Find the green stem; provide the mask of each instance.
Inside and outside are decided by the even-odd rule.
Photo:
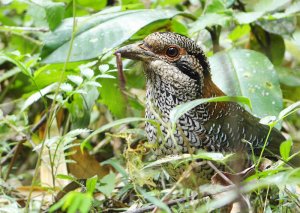
[[[30,41],[30,42],[35,44],[39,46],[43,45],[41,44],[43,43],[39,41],[34,39],[29,36],[23,34],[15,31],[8,31],[4,29],[2,28],[4,27],[0,27],[0,33],[10,33],[14,35],[19,36],[26,40]]]
[[[256,164],[256,171],[258,171],[258,167],[262,158],[262,156],[267,145],[268,140],[272,130],[274,126],[275,125],[270,125],[269,128],[269,130],[263,146],[258,160]]]
[[[29,213],[29,205],[31,200],[33,189],[33,185],[35,184],[38,174],[38,169],[40,165],[45,144],[46,138],[48,136],[52,122],[52,117],[54,117],[56,111],[55,109],[56,99],[59,92],[60,86],[62,83],[64,74],[71,55],[75,34],[76,24],[76,2],[77,1],[73,0],[73,25],[72,34],[71,36],[70,45],[65,63],[63,68],[58,86],[56,90],[54,98],[50,108],[50,112],[46,125],[46,129],[42,143],[41,149],[38,158],[36,166],[34,175],[32,181],[31,187],[27,202],[26,203],[25,209],[25,213]]]

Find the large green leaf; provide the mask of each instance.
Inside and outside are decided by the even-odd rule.
[[[235,12],[233,15],[236,21],[240,24],[248,24],[255,21],[264,15],[264,12]]]
[[[28,11],[28,15],[30,15],[33,19],[34,24],[37,26],[46,26],[48,25],[51,30],[54,30],[61,22],[64,16],[65,10],[64,5],[65,4],[61,2],[41,1],[31,1],[30,4]]]
[[[115,187],[116,179],[116,175],[112,172],[102,178],[100,181],[101,185],[99,187],[98,185],[98,190],[102,192],[102,193],[108,197],[110,197]]]
[[[299,70],[295,70],[287,67],[281,67],[279,66],[275,68],[277,72],[281,83],[291,87],[299,87],[300,85],[300,74]]]
[[[100,84],[101,82],[102,87],[100,89],[99,87],[100,95],[100,102],[108,106],[109,110],[113,113],[113,115],[119,118],[127,117],[126,116],[127,102],[125,98],[117,84],[117,81],[114,79],[101,79]]]
[[[227,95],[234,96],[244,96],[250,98],[252,105],[254,114],[259,117],[263,117],[273,115],[278,115],[282,108],[282,95],[279,83],[278,77],[271,62],[269,61],[267,57],[260,53],[254,51],[242,49],[237,49],[226,52],[221,52],[211,57],[210,60],[213,80]]]
[[[228,24],[231,20],[231,16],[226,14],[210,13],[202,16],[196,21],[189,25],[191,26],[190,32],[193,33],[197,32],[206,28],[206,27],[210,27],[216,25],[224,26]]]
[[[265,30],[271,33],[279,35],[293,35],[291,34],[295,31],[296,27],[297,20],[296,17],[284,17],[286,18],[275,19],[271,19],[265,18],[258,21],[257,20],[257,24],[263,28]]]
[[[268,32],[261,27],[257,25],[251,28],[252,31],[255,36],[251,37],[250,42],[251,49],[254,50],[259,51],[265,54],[271,61],[274,65],[281,65],[284,58],[285,48],[285,44],[282,36]]]
[[[268,12],[283,9],[289,2],[290,4],[290,0],[260,0],[255,3],[253,8],[255,12],[256,11]]]
[[[121,44],[142,28],[151,23],[168,19],[170,19],[179,14],[188,16],[188,14],[177,11],[159,10],[131,10],[131,11],[108,13],[105,14],[101,12],[90,16],[76,18],[76,31],[70,61],[77,61],[95,58],[111,49],[112,49]],[[41,54],[44,63],[61,63],[65,61],[69,49],[72,31],[73,25],[72,27],[73,20],[70,18],[63,21],[63,23],[53,32],[51,32],[44,37],[44,46]]]

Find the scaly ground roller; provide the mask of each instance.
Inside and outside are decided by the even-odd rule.
[[[207,59],[200,47],[192,40],[184,36],[169,32],[157,32],[149,35],[141,42],[123,47],[116,51],[122,55],[122,57],[142,61],[147,81],[146,86],[147,91],[146,110],[146,118],[151,119],[157,119],[153,111],[154,109],[164,122],[168,122],[170,110],[176,106],[196,99],[207,98],[226,95],[212,82],[209,63]],[[163,138],[168,134],[164,125],[160,125],[160,129],[163,134],[159,137],[158,128],[150,123],[146,123],[146,130],[149,142],[158,143],[159,147],[155,152],[158,157],[174,154],[189,153],[191,149],[194,150],[202,149],[208,151],[227,153],[241,153],[248,156],[251,154],[253,149],[254,154],[259,155],[268,133],[269,127],[259,123],[259,119],[253,116],[245,110],[239,104],[232,102],[219,102],[202,104],[191,110],[180,118],[177,123],[177,128],[174,134],[176,145],[170,136],[163,142]],[[285,139],[278,130],[273,129],[268,140],[266,150],[263,155],[274,158],[274,154],[279,156],[279,146]],[[212,169],[205,172],[208,166],[202,165],[202,171],[201,175],[205,178],[209,179],[213,173]],[[242,142],[244,140],[248,141],[249,143]],[[187,145],[185,141],[189,141]]]

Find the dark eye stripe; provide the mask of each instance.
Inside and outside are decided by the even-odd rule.
[[[208,61],[205,55],[203,55],[205,54],[201,52],[196,54],[195,55],[195,56],[198,60],[203,69],[204,76],[205,75],[210,75],[210,66]]]
[[[201,80],[200,79],[200,78],[199,74],[192,69],[187,65],[186,64],[181,62],[177,62],[176,65],[182,73],[183,73],[193,79],[197,81]]]

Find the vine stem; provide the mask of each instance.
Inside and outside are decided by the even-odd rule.
[[[38,156],[38,158],[35,170],[33,177],[29,194],[28,199],[26,203],[25,209],[25,213],[29,213],[29,207],[32,195],[33,189],[33,187],[36,181],[38,174],[38,170],[40,166],[42,158],[43,151],[45,144],[46,138],[47,138],[50,131],[50,128],[53,121],[56,110],[55,108],[56,100],[57,97],[59,92],[60,86],[62,83],[64,74],[68,63],[70,59],[71,54],[76,31],[76,2],[77,1],[73,0],[73,24],[72,33],[71,37],[70,44],[66,60],[63,67],[57,89],[56,89],[53,101],[50,107],[50,111],[49,116],[47,120],[45,133],[41,148],[40,153]]]

